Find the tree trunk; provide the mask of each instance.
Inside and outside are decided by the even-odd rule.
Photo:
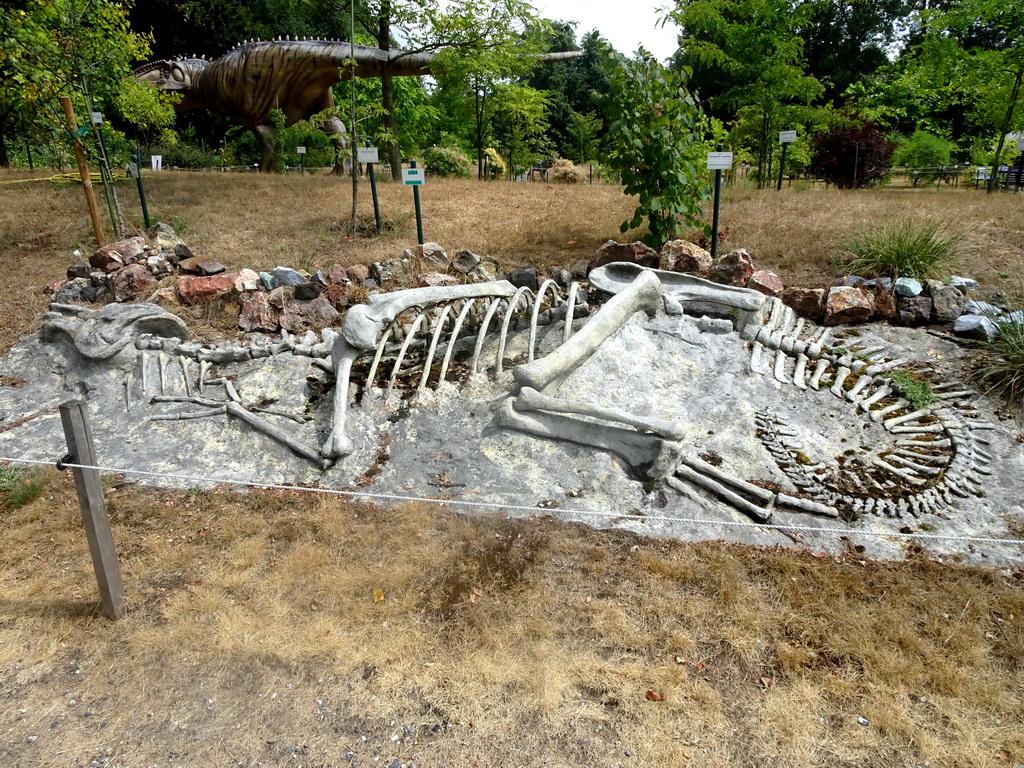
[[[397,140],[398,133],[394,113],[394,97],[393,78],[390,61],[386,60],[381,62],[382,107],[384,111],[383,122],[387,134],[386,147],[393,180],[401,181],[401,155]],[[380,7],[380,15],[378,19],[377,42],[380,49],[386,52],[390,50],[390,26],[391,0],[382,0]]]
[[[992,192],[998,187],[998,175],[999,163],[1008,130],[1011,125],[1016,104],[1020,94],[1021,85],[1024,78],[1024,68],[1016,72],[1014,85],[1006,112],[1001,126],[996,150],[993,160],[993,165],[987,187],[987,194]]]
[[[0,122],[0,168],[10,168],[10,162],[6,143],[6,139],[2,122]]]

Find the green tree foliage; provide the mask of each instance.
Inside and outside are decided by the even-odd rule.
[[[129,29],[127,14],[130,3],[111,0],[29,0],[18,7],[5,7],[0,13],[0,167],[9,165],[8,143],[17,133],[32,138],[51,137],[63,129],[64,120],[58,99],[62,96],[74,96],[80,115],[85,106],[81,98],[83,82],[87,83],[98,109],[117,105],[122,80],[132,63],[148,54],[148,40]],[[154,99],[132,92],[128,112],[137,119],[158,123],[169,116],[167,109],[161,110]]]
[[[937,177],[936,168],[950,163],[952,145],[949,141],[923,130],[918,130],[900,143],[893,157],[894,164],[905,166],[913,172],[913,186],[933,180]]]
[[[809,23],[814,4],[791,0],[678,0],[669,18],[681,27],[682,50],[676,58],[676,65],[692,66],[695,74],[694,84],[703,99],[707,99],[710,113],[717,118],[728,121],[740,108],[747,108],[747,119],[757,123],[753,147],[760,166],[766,171],[779,129],[794,125],[807,114],[792,108],[808,105],[824,92],[823,84],[805,71],[804,46],[798,31]],[[760,173],[758,182],[763,186],[769,182],[768,173]]]
[[[704,126],[700,109],[686,87],[686,71],[668,70],[642,48],[630,59],[607,47],[605,54],[612,64],[609,92],[604,102],[609,122],[606,163],[621,176],[627,195],[638,195],[638,206],[633,217],[621,225],[622,232],[637,228],[647,219],[648,229],[643,242],[656,248],[679,236],[689,227],[701,224],[702,201],[710,191],[701,178],[695,161],[704,149],[700,141]]]
[[[811,170],[814,174],[841,189],[861,188],[882,179],[888,174],[897,143],[888,139],[877,124],[854,117],[843,121],[814,136]]]

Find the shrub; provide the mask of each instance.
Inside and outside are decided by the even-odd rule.
[[[878,126],[871,122],[860,122],[855,117],[853,122],[843,125],[838,125],[814,136],[810,171],[827,182],[836,184],[841,189],[860,188],[882,179],[888,174],[897,144],[885,138]]]
[[[547,180],[552,182],[559,183],[575,184],[584,182],[587,178],[587,172],[581,167],[576,165],[569,160],[562,158],[556,160],[547,173]]]
[[[941,223],[916,224],[907,219],[885,226],[863,228],[849,235],[841,248],[846,258],[840,264],[846,272],[867,277],[908,277],[921,278],[934,276],[951,261],[962,238],[960,233],[950,231]]]
[[[494,179],[503,178],[508,171],[508,166],[497,150],[493,148],[486,148],[484,151],[487,161],[486,171],[488,178]]]
[[[940,137],[922,130],[918,130],[910,137],[901,142],[894,155],[894,164],[905,166],[914,172],[912,182],[914,186],[934,180],[938,174],[932,169],[949,164],[951,155],[952,144]]]
[[[458,150],[435,146],[424,149],[420,153],[427,175],[450,178],[467,178],[471,176],[474,168],[472,161]]]
[[[1001,393],[1010,400],[1019,401],[1024,400],[1024,323],[1005,321],[997,323],[997,332],[991,342],[982,342],[981,364],[977,372],[978,376],[993,390]]]

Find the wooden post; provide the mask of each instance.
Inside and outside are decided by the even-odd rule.
[[[125,601],[123,585],[99,473],[96,469],[77,468],[72,468],[82,516],[102,602],[104,615],[113,620],[119,619],[123,615]],[[84,401],[70,401],[60,405],[59,409],[70,456],[64,460],[79,465],[97,466],[91,431]]]
[[[105,238],[96,201],[94,195],[89,171],[87,166],[81,141],[77,135],[78,127],[70,97],[62,97],[61,100],[68,124],[69,132],[72,137],[75,155],[98,246],[102,247],[105,243]]]

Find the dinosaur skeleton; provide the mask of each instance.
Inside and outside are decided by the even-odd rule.
[[[87,357],[110,360],[132,340],[139,353],[125,384],[126,407],[143,402],[196,406],[200,409],[156,414],[155,422],[224,416],[236,418],[324,468],[353,451],[353,441],[346,431],[353,379],[361,381],[364,395],[378,384],[388,394],[400,388],[416,397],[450,379],[503,373],[513,330],[526,339],[521,363],[511,369],[515,390],[497,406],[496,423],[534,436],[572,442],[616,454],[638,472],[686,494],[695,485],[757,521],[768,523],[778,508],[828,517],[871,515],[894,517],[943,514],[954,508],[957,498],[981,494],[990,461],[985,433],[995,427],[982,419],[972,403],[973,392],[937,383],[938,402],[918,409],[911,405],[894,373],[908,361],[884,358],[885,347],[868,347],[857,340],[844,347],[829,346],[831,331],[796,317],[788,307],[753,291],[720,286],[701,279],[614,263],[591,274],[592,285],[615,294],[580,327],[589,308],[575,283],[563,294],[550,279],[536,293],[504,281],[464,286],[415,289],[377,295],[349,310],[340,333],[331,329],[266,344],[205,346],[186,341],[183,323],[154,305],[109,306],[99,311],[54,304],[43,325],[44,340],[68,339]],[[765,406],[755,415],[756,436],[795,492],[753,483],[715,465],[686,444],[683,424],[560,396],[559,387],[639,312],[649,315],[707,310],[730,319],[750,346],[749,370],[816,397],[827,391],[877,434],[878,450],[836,457],[815,456],[780,415]],[[284,354],[305,357],[335,375],[332,427],[319,449],[270,419],[308,420],[264,402],[246,403],[231,379],[217,368]],[[548,326],[540,344],[540,327]]]

